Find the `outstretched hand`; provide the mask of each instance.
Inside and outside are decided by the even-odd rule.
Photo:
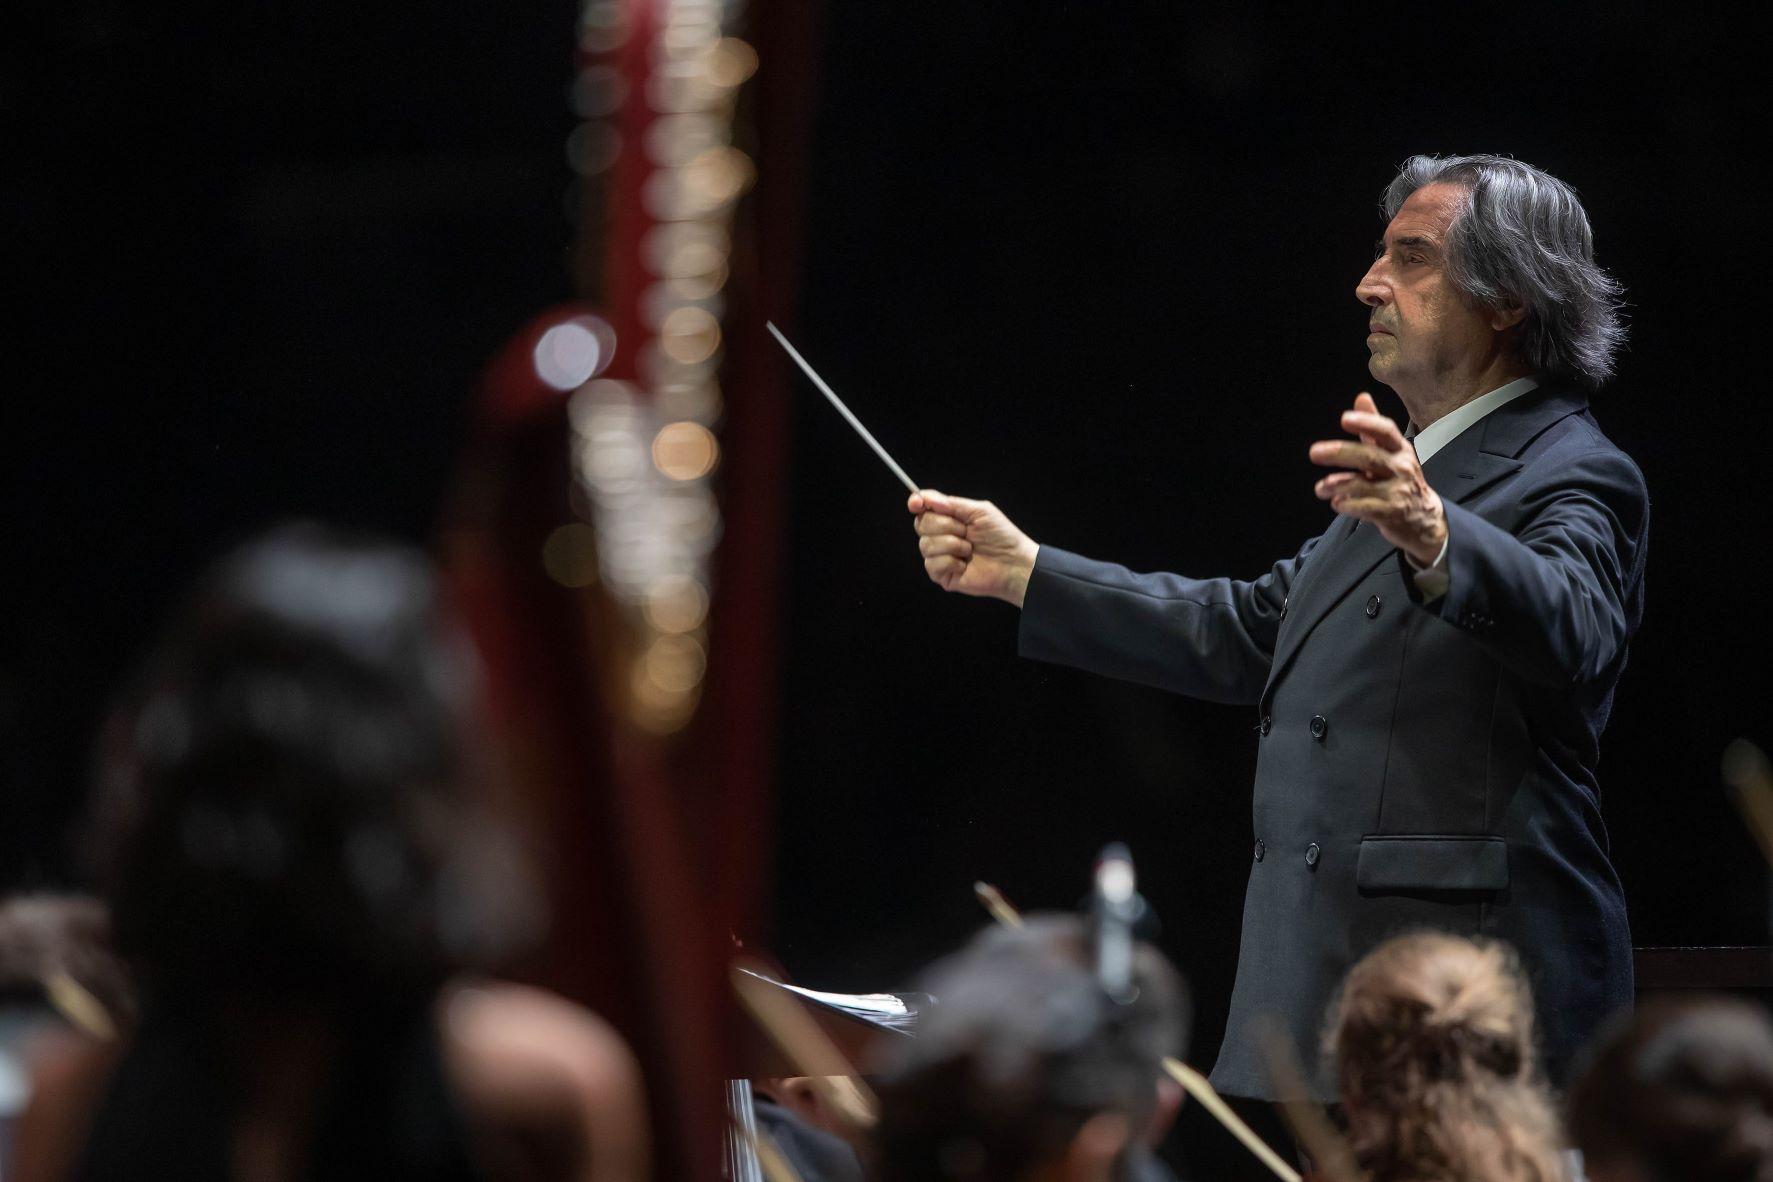
[[[1018,528],[991,502],[951,496],[932,489],[924,489],[912,494],[906,505],[914,517],[927,576],[944,590],[975,596],[997,598],[1021,607],[1039,546]]]
[[[1310,458],[1317,465],[1345,469],[1318,480],[1315,494],[1338,512],[1374,524],[1388,541],[1410,556],[1421,567],[1435,563],[1447,539],[1446,513],[1440,497],[1428,484],[1416,453],[1392,419],[1380,414],[1372,397],[1364,391],[1356,396],[1354,408],[1342,414],[1340,426],[1358,439],[1320,441],[1311,445]]]

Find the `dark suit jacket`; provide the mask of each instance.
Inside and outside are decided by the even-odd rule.
[[[1389,934],[1424,927],[1505,939],[1519,950],[1538,1002],[1540,1040],[1554,1081],[1603,1017],[1632,999],[1631,946],[1621,886],[1608,857],[1596,771],[1599,741],[1641,612],[1649,503],[1640,470],[1602,434],[1582,395],[1542,387],[1491,413],[1429,459],[1424,472],[1448,507],[1450,587],[1444,598],[1424,604],[1401,555],[1373,526],[1342,518],[1254,582],[1139,573],[1042,546],[1019,625],[1021,653],[1210,700],[1256,705],[1260,746],[1253,801],[1254,838],[1236,981],[1225,1041],[1211,1079],[1228,1094],[1274,1099],[1254,1032],[1258,1016],[1272,1013],[1291,1034],[1304,1063],[1316,1065],[1327,1008],[1347,968]]]

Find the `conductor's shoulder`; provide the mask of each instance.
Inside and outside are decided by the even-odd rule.
[[[1591,412],[1570,415],[1556,423],[1540,437],[1522,458],[1526,463],[1529,477],[1536,482],[1559,484],[1600,484],[1632,498],[1648,501],[1647,483],[1641,467],[1604,432]]]

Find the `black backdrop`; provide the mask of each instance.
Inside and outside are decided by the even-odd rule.
[[[30,1],[11,14],[0,47],[0,224],[8,284],[0,519],[6,541],[0,665],[0,885],[17,888],[67,880],[70,859],[61,832],[84,794],[90,734],[115,683],[176,595],[208,560],[269,523],[302,515],[422,540],[432,529],[461,440],[468,400],[485,359],[525,320],[568,293],[565,137],[574,124],[567,103],[576,5],[570,0],[416,7],[343,1],[129,5],[108,0]]]
[[[1773,740],[1767,685],[1770,628],[1757,600],[1769,497],[1759,448],[1773,426],[1761,364],[1766,322],[1764,198],[1755,181],[1767,92],[1731,28],[1649,6],[1440,6],[1258,18],[1237,6],[974,3],[946,6],[837,4],[829,8],[799,327],[802,348],[920,482],[995,501],[1037,539],[1141,568],[1252,577],[1325,526],[1305,449],[1365,387],[1364,311],[1352,296],[1380,228],[1377,194],[1409,153],[1505,152],[1576,184],[1596,225],[1599,256],[1629,287],[1632,346],[1595,406],[1603,426],[1646,470],[1653,502],[1647,614],[1602,752],[1605,809],[1639,944],[1765,942],[1762,864],[1721,791],[1719,753],[1738,734]],[[1024,906],[1073,906],[1103,841],[1126,839],[1200,1002],[1195,1058],[1208,1063],[1223,1029],[1250,845],[1254,711],[1208,705],[1018,660],[1012,608],[942,594],[924,580],[900,490],[809,390],[796,410],[779,904],[783,958],[804,977],[834,988],[883,988],[981,922],[969,885],[987,878]]]

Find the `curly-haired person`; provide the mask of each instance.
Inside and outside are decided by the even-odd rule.
[[[1566,1177],[1559,1126],[1551,1097],[1539,1078],[1534,1051],[1533,1003],[1512,951],[1505,945],[1434,933],[1394,937],[1359,961],[1346,978],[1328,1040],[1346,1117],[1349,1140],[1358,1164],[1377,1182],[1559,1182]]]

